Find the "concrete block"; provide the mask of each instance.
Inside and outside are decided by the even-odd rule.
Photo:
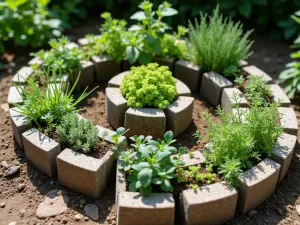
[[[16,104],[23,104],[23,101],[21,96],[19,92],[20,91],[22,90],[18,89],[16,88],[18,87],[12,86],[11,86],[9,90],[8,97],[8,101],[9,107],[13,107],[15,103]]]
[[[230,87],[234,84],[227,79],[219,74],[218,74],[214,72],[203,73],[200,91],[200,95],[207,99],[211,104],[215,106],[219,105],[221,100],[223,89],[227,87]]]
[[[123,81],[124,77],[125,76],[129,74],[129,71],[125,71],[111,78],[108,82],[108,87],[113,87],[117,88],[120,87]]]
[[[244,60],[240,60],[239,62],[239,66],[242,67],[249,65],[248,64],[248,62]]]
[[[83,60],[82,59],[81,64],[82,68],[80,70],[76,70],[73,72],[73,76],[71,79],[71,84],[73,84],[80,72],[80,78],[78,84],[81,89],[85,89],[88,86],[93,84],[94,82],[94,76],[95,70],[94,65],[91,61]]]
[[[271,196],[275,190],[277,184],[281,166],[277,163],[270,159],[266,158],[258,164],[250,169],[246,171],[241,175],[238,178],[239,187],[237,188],[239,193],[238,199],[238,203],[237,208],[239,212],[244,213],[258,206]]]
[[[61,152],[60,144],[50,138],[39,131],[35,127],[22,134],[22,139],[25,152],[27,160],[30,162],[43,172],[49,176],[54,177],[57,173],[56,158]]]
[[[33,66],[33,65],[37,65],[38,67],[42,66],[43,62],[40,58],[36,57],[32,58],[28,63],[28,65]]]
[[[166,117],[163,111],[163,110],[155,108],[130,108],[126,111],[125,116],[125,128],[130,130],[126,133],[126,136],[143,135],[151,135],[155,139],[159,138],[163,138],[166,128]]]
[[[116,132],[103,127],[97,125],[98,133],[99,137],[102,137],[104,132],[106,132],[108,134],[105,138],[106,141],[111,143],[115,143],[114,142],[112,139],[112,138],[114,134],[115,136]],[[127,138],[125,136],[121,136],[118,141],[119,145],[118,144],[118,149],[126,150],[127,146]]]
[[[22,115],[17,111],[15,110],[19,110],[16,108],[10,108],[9,111],[11,122],[13,133],[16,140],[20,147],[23,148],[22,135],[22,133],[28,130],[32,127],[31,121],[29,121],[26,117]]]
[[[174,136],[177,136],[186,130],[189,126],[192,120],[193,107],[194,103],[194,99],[195,98],[191,97],[180,96],[179,98],[169,105],[168,106],[165,111],[167,120],[167,130],[172,130],[174,134]]]
[[[222,224],[234,218],[236,206],[238,195],[237,191],[233,187],[228,184],[224,182],[221,182],[201,187],[196,191],[189,189],[183,191],[180,197],[180,211],[182,220],[184,224],[189,225],[214,225]]]
[[[126,175],[125,171],[118,168],[118,165],[119,167],[121,161],[119,160],[117,161],[116,176],[116,191],[115,196],[116,206],[118,206],[118,199],[119,193],[124,192],[126,192]]]
[[[236,88],[224,88],[223,91],[221,101],[221,105],[224,111],[226,112],[230,112],[235,106],[239,105],[239,107],[248,107],[248,105],[247,101],[240,90]],[[237,98],[237,102],[234,101],[234,96],[235,94]]]
[[[114,76],[120,73],[121,69],[121,67],[120,63],[118,63],[110,56],[105,55],[101,56],[93,56],[92,58],[92,62],[93,62],[95,66],[96,76],[96,80],[99,81],[107,81],[111,79]]]
[[[186,154],[182,155],[180,159],[184,162],[184,165],[180,167],[186,168],[185,167],[193,166],[197,165],[202,164],[205,162],[205,158],[200,151],[193,151],[193,152]]]
[[[107,119],[111,126],[116,129],[119,127],[123,127],[124,125],[125,113],[127,110],[127,100],[123,97],[121,92],[119,88],[106,88],[106,113]]]
[[[153,193],[147,197],[141,197],[140,193],[134,192],[119,192],[117,211],[117,225],[154,225],[152,224],[160,225],[174,225],[175,207],[175,202],[173,198],[172,193]]]
[[[77,41],[79,46],[84,46],[89,44],[87,43],[89,43],[87,38],[79,38],[81,39],[77,39],[79,40]]]
[[[191,91],[188,87],[187,85],[186,85],[181,81],[175,78],[176,80],[176,88],[178,96],[191,96]]]
[[[295,135],[297,136],[298,130],[298,123],[296,115],[294,109],[292,108],[279,107],[278,110],[279,113],[281,117],[280,119],[280,123],[286,133],[290,134]]]
[[[74,43],[75,42],[71,42],[69,43],[65,46],[65,47],[69,49],[78,48],[79,47],[78,44]]]
[[[57,159],[58,179],[61,184],[73,190],[83,194],[88,195],[94,198],[99,198],[101,194],[102,194],[106,187],[106,170],[104,161],[101,159],[97,159],[93,157],[74,151],[70,149],[65,149],[58,155]]]
[[[137,61],[132,64],[129,64],[131,63],[127,60],[123,60],[122,63],[122,67],[121,71],[130,71],[130,68],[134,66],[137,67],[137,66],[141,66],[140,62],[138,61]]]
[[[269,85],[271,90],[272,96],[274,101],[279,102],[280,102],[280,106],[283,107],[289,107],[291,103],[290,99],[287,96],[280,86],[276,84],[272,84],[270,85]]]
[[[181,81],[186,84],[191,91],[198,91],[199,87],[200,87],[201,77],[201,69],[199,66],[195,65],[190,62],[183,60],[179,60],[175,63],[174,76],[174,77],[178,78]]]
[[[275,146],[272,151],[271,159],[281,165],[281,169],[279,177],[279,181],[280,183],[286,174],[289,168],[293,155],[297,140],[296,136],[284,133],[278,138]]]
[[[12,80],[13,83],[21,84],[25,84],[27,79],[31,76],[34,71],[31,67],[25,66],[21,68],[14,76]]]
[[[174,59],[176,58],[170,57],[172,58],[164,57],[154,57],[152,60],[152,62],[156,62],[157,63],[161,66],[168,66],[170,71],[173,73],[174,69],[174,65],[176,60]]]
[[[270,76],[263,71],[256,67],[257,66],[249,65],[251,66],[246,66],[241,69],[249,75],[260,77],[262,77],[267,83],[271,83],[273,80]]]

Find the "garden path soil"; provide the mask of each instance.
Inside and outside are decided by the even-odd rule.
[[[14,142],[8,113],[7,96],[13,74],[16,71],[22,66],[26,64],[29,58],[25,53],[19,54],[17,56],[7,55],[6,58],[10,61],[10,65],[4,71],[0,71],[0,162],[5,161],[11,165],[20,165],[20,172],[9,178],[3,178],[4,168],[0,166],[0,204],[4,203],[5,207],[0,206],[0,225],[6,225],[13,221],[17,222],[17,224],[116,224],[114,199],[115,189],[115,182],[111,181],[104,194],[100,199],[96,200],[74,192],[58,184],[57,178],[51,179],[42,173],[32,165],[26,161],[24,153]],[[273,195],[263,204],[247,215],[236,215],[235,219],[229,222],[230,225],[242,225],[285,224],[300,225],[300,219],[295,206],[300,203],[300,151],[299,144],[298,144],[288,173]],[[290,60],[288,56],[289,50],[287,45],[274,41],[270,41],[264,37],[256,36],[254,48],[255,52],[249,61],[265,71],[275,78],[280,71],[284,68],[284,64]],[[54,189],[61,189],[67,191],[70,200],[67,211],[58,216],[41,220],[36,217],[35,212],[39,204],[44,200],[46,193]],[[197,128],[201,131],[205,131],[205,125],[200,114],[202,111],[213,112],[214,108],[207,104],[195,93],[195,104],[192,124],[185,133],[177,138],[178,143],[193,150],[204,148],[202,144],[191,136]],[[109,128],[105,115],[105,84],[100,84],[100,88],[88,99],[84,101],[85,111],[80,113],[85,117],[91,119],[94,123]],[[80,202],[83,198],[88,203],[98,205],[100,217],[97,221],[85,220],[76,221],[75,215],[79,214],[85,217],[84,211]],[[292,105],[296,111],[299,124],[300,124],[300,100],[293,100]],[[84,32],[80,28],[69,32],[73,39],[81,37]],[[24,189],[17,188],[21,184],[26,184]],[[88,30],[91,34],[95,31],[94,27]],[[178,220],[176,224],[181,224]]]

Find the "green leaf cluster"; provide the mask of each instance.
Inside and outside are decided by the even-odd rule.
[[[224,179],[229,181],[232,185],[237,186],[236,179],[240,173],[252,167],[259,161],[270,155],[278,137],[282,134],[283,130],[281,126],[277,122],[280,117],[277,110],[278,106],[278,103],[268,103],[265,107],[261,107],[262,103],[261,99],[258,95],[252,102],[249,114],[238,108],[236,114],[231,113],[226,113],[220,108],[218,108],[217,113],[220,117],[221,123],[215,122],[209,114],[205,113],[203,115],[207,122],[207,136],[202,136],[198,133],[195,135],[211,143],[210,150],[206,154],[206,159],[208,160],[208,164],[218,169],[219,172]],[[238,101],[236,95],[235,100]]]
[[[80,48],[74,47],[70,47],[70,42],[66,36],[64,36],[59,39],[51,39],[49,42],[51,49],[47,51],[43,50],[38,51],[40,52],[30,54],[37,57],[43,61],[43,67],[46,69],[51,68],[51,70],[53,70],[62,74],[66,74],[66,73],[71,75],[73,70],[82,68],[81,67],[80,60],[84,59],[84,55]]]
[[[220,73],[223,73],[225,69],[231,66],[237,66],[239,61],[246,58],[251,54],[250,49],[253,43],[248,38],[252,31],[248,31],[244,35],[243,31],[243,27],[241,23],[235,23],[228,18],[224,18],[219,12],[219,8],[216,8],[212,17],[209,18],[209,22],[207,22],[208,18],[207,14],[200,16],[200,23],[196,18],[194,26],[191,22],[189,23],[190,30],[189,34],[191,51],[190,60],[197,65],[201,66],[204,71],[212,71]]]
[[[55,36],[60,36],[61,34],[60,28],[61,20],[52,18],[47,8],[49,0],[5,0],[0,2],[0,53],[4,53],[4,46],[6,42],[12,42],[16,45],[37,47],[42,45],[52,37]]]
[[[176,177],[175,170],[181,166],[183,162],[179,158],[181,157],[170,157],[178,152],[175,147],[170,145],[176,141],[173,138],[173,133],[169,131],[164,134],[164,140],[157,139],[157,141],[153,140],[151,136],[136,136],[129,138],[135,143],[132,144],[133,150],[129,151],[124,151],[120,153],[119,158],[120,162],[119,169],[126,171],[128,175],[127,179],[129,183],[129,191],[139,191],[144,196],[149,196],[152,191],[152,186],[155,185],[165,192],[173,192],[173,187],[170,181]],[[182,148],[178,151],[182,153]]]
[[[299,94],[300,90],[300,61],[299,63],[300,57],[300,52],[299,50],[291,54],[291,58],[297,60],[292,62],[291,62],[286,65],[286,69],[280,73],[279,78],[279,83],[286,84],[285,91],[288,95],[289,99]],[[292,17],[299,25],[300,23],[300,11],[297,11]],[[300,49],[300,34],[297,39],[294,41],[294,45],[292,47]]]
[[[58,126],[57,127],[56,131],[58,135],[59,141],[62,143],[68,143],[72,145],[72,149],[82,152],[87,153],[94,150],[95,147],[99,139],[98,136],[98,129],[94,126],[93,125],[91,121],[83,119],[80,119],[77,114],[73,113],[70,113],[63,116],[60,125]]]
[[[247,77],[247,84],[245,87],[245,94],[249,100],[250,101],[254,101],[252,100],[258,97],[259,97],[263,103],[266,103],[267,98],[270,98],[272,95],[270,87],[264,79],[260,76],[253,76],[251,75]]]
[[[176,81],[173,77],[167,66],[160,66],[156,63],[151,63],[146,66],[132,67],[129,74],[125,76],[120,88],[123,95],[128,101],[127,103],[129,107],[154,107],[162,109],[165,109],[169,104],[173,102],[177,95],[176,86]]]
[[[68,84],[62,81],[58,82],[56,81],[57,75],[54,69],[51,73],[49,69],[46,73],[46,82],[43,88],[40,88],[38,84],[32,79],[26,80],[26,86],[16,85],[16,87],[21,96],[24,105],[17,104],[13,104],[16,106],[16,111],[25,116],[28,120],[32,121],[40,128],[46,127],[51,128],[53,124],[58,124],[61,120],[64,115],[76,111],[76,106],[92,92],[98,87],[95,88],[88,93],[86,88],[78,97],[79,98],[74,98],[72,94],[74,89],[76,86],[80,77],[80,74],[76,79],[74,84],[70,89]],[[50,79],[50,72],[52,76]]]

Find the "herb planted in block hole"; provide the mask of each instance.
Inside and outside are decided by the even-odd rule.
[[[219,12],[218,7],[214,12],[212,17],[210,17],[208,21],[208,15],[201,15],[199,23],[196,18],[194,26],[190,21],[189,27],[190,27],[189,37],[191,50],[190,59],[193,63],[200,66],[205,71],[212,71],[220,73],[228,72],[228,68],[238,66],[239,61],[246,58],[251,55],[250,49],[253,43],[248,39],[252,31],[248,31],[244,35],[243,31],[243,27],[241,23],[235,23],[228,18],[224,18]]]
[[[271,90],[269,86],[265,80],[261,77],[255,76],[248,76],[248,80],[246,85],[245,88],[246,95],[248,99],[252,102],[254,98],[255,98],[259,97],[263,103],[270,102],[272,94],[271,95]]]

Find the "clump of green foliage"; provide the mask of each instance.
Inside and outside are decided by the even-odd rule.
[[[248,81],[246,87],[245,85],[245,90],[247,98],[251,101],[253,101],[253,99],[259,97],[263,103],[265,103],[267,99],[271,97],[272,95],[271,90],[269,86],[265,80],[261,77],[255,76],[248,76]]]
[[[258,162],[271,154],[271,151],[275,144],[277,139],[283,132],[282,127],[277,123],[279,116],[277,111],[278,103],[268,103],[265,107],[261,107],[262,101],[258,95],[253,101],[251,105],[249,114],[238,108],[236,114],[231,113],[226,113],[220,108],[217,109],[217,113],[220,117],[221,123],[215,122],[209,114],[205,113],[203,114],[207,122],[207,135],[205,136],[200,135],[199,132],[194,135],[204,139],[212,144],[210,151],[206,153],[206,157],[208,164],[218,170],[222,178],[230,182],[232,185],[237,186],[237,178],[241,172],[250,168]]]
[[[177,31],[172,34],[165,33],[169,30],[171,30],[170,26],[162,21],[164,17],[170,17],[175,15],[179,12],[171,7],[171,3],[165,2],[159,5],[156,11],[152,11],[153,5],[150,1],[144,1],[139,4],[139,8],[143,11],[139,11],[133,14],[130,18],[139,22],[133,25],[129,28],[129,32],[125,35],[124,39],[124,43],[127,45],[126,50],[126,57],[131,64],[138,60],[142,64],[147,65],[151,60],[152,56],[162,56],[183,58],[186,53],[187,48],[185,42],[177,41],[183,37],[188,31],[185,27],[181,26],[177,26]]]
[[[172,74],[166,66],[160,66],[156,63],[151,63],[146,66],[132,67],[129,75],[125,76],[122,85],[121,83],[120,89],[123,95],[128,101],[128,107],[156,107],[161,109],[165,109],[175,98],[177,96],[176,85],[176,80],[172,76]]]
[[[279,76],[279,83],[282,83],[286,85],[285,90],[285,91],[290,99],[291,98],[300,93],[300,61],[299,63],[300,56],[300,50],[298,50],[298,51],[291,54],[291,58],[297,60],[286,65],[286,70],[282,71]],[[294,21],[296,21],[299,25],[300,23],[300,11],[297,11],[292,17]],[[297,39],[294,41],[294,45],[292,47],[300,49],[300,34]]]
[[[177,156],[172,158],[171,155],[177,154],[178,150],[174,147],[170,145],[177,140],[173,140],[173,133],[169,131],[164,134],[164,140],[157,139],[157,141],[153,140],[151,136],[143,137],[145,136],[135,136],[130,138],[134,142],[133,146],[133,150],[127,151],[122,151],[119,156],[120,164],[118,169],[124,170],[128,175],[127,179],[129,182],[129,191],[139,191],[144,196],[150,195],[152,191],[152,185],[156,185],[165,192],[173,192],[173,187],[170,181],[176,177],[175,172],[176,169],[183,165],[183,163],[180,159],[180,155],[184,152],[184,148],[180,148]]]
[[[69,73],[67,74],[72,74],[72,71],[76,69],[80,69],[81,67],[80,60],[84,59],[84,55],[83,53],[79,48],[75,47],[69,47],[70,42],[69,41],[67,37],[64,36],[57,40],[56,39],[52,39],[48,42],[51,48],[49,51],[41,50],[37,53],[33,53],[32,55],[37,57],[43,61],[43,65],[46,69],[51,68],[51,70],[54,70],[62,74]]]
[[[3,53],[4,51],[5,42],[12,41],[16,45],[37,47],[42,45],[52,37],[55,36],[57,37],[61,35],[60,27],[61,23],[61,20],[52,18],[47,8],[49,1],[41,0],[21,0],[17,1],[13,0],[4,0],[6,1],[1,1],[0,6],[0,53]]]
[[[76,111],[76,106],[92,92],[98,87],[95,88],[88,93],[86,88],[76,100],[72,94],[74,89],[78,82],[80,75],[76,79],[74,84],[70,89],[68,84],[62,81],[62,80],[58,83],[56,79],[57,75],[55,70],[51,71],[52,76],[50,79],[50,69],[46,73],[46,82],[44,88],[40,88],[38,84],[32,79],[25,80],[27,84],[25,87],[16,84],[16,87],[21,96],[24,103],[23,105],[15,104],[16,108],[15,110],[26,117],[29,120],[34,122],[39,128],[43,128],[46,126],[47,131],[50,132],[53,130],[53,124],[58,124],[61,120],[64,115]]]
[[[98,135],[98,131],[96,127],[94,126],[93,125],[91,121],[79,118],[75,113],[70,113],[63,116],[61,122],[59,126],[57,126],[56,131],[58,135],[58,138],[61,143],[68,143],[72,145],[72,149],[86,153],[93,151],[99,139]]]
[[[197,65],[201,66],[205,71],[212,71],[222,73],[230,66],[237,66],[239,61],[246,58],[251,54],[250,49],[253,43],[248,38],[252,31],[247,31],[244,35],[243,31],[243,27],[241,23],[235,23],[228,18],[224,18],[219,13],[218,7],[214,12],[212,17],[209,18],[209,22],[207,22],[208,18],[207,14],[200,16],[200,23],[196,18],[194,26],[190,21],[189,25],[190,29],[189,36],[191,49],[190,60]]]

